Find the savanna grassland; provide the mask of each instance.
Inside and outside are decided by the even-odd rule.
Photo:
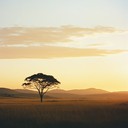
[[[1,98],[0,101],[0,128],[127,128],[128,126],[128,101],[126,100],[103,100],[78,100],[80,99],[75,100],[69,99],[68,100],[62,99],[64,100],[58,99],[45,99],[43,103],[39,103],[39,99],[34,99],[12,98]]]

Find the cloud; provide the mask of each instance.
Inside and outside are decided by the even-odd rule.
[[[0,59],[14,59],[19,58],[17,59],[24,58],[28,58],[43,59],[47,58],[47,59],[51,58],[55,58],[72,57],[83,57],[98,56],[102,56],[111,54],[115,54],[123,52],[126,52],[122,50],[106,50],[93,48],[93,49],[90,48],[86,49],[72,48],[64,47],[48,46],[35,47],[31,46],[32,47],[0,47]]]
[[[120,53],[126,51],[120,50],[112,50],[98,49],[94,46],[100,45],[98,44],[94,44],[90,45],[90,47],[82,49],[78,48],[63,47],[55,46],[55,44],[59,43],[72,42],[74,41],[72,37],[77,38],[85,37],[90,35],[106,33],[110,33],[121,32],[118,29],[111,27],[98,26],[93,28],[86,28],[71,26],[62,26],[60,27],[47,27],[33,28],[17,27],[1,28],[0,31],[0,59],[5,59],[24,58],[36,58],[40,59],[49,58],[53,58],[72,57],[78,57],[97,56],[101,56]]]
[[[10,44],[8,45],[15,44],[27,44],[38,43],[42,44],[53,43],[60,43],[69,42],[73,41],[73,37],[78,38],[96,34],[109,33],[119,32],[121,30],[115,29],[117,28],[109,27],[99,26],[92,28],[86,28],[71,26],[63,26],[59,27],[45,27],[33,28],[17,27],[1,28],[0,31],[0,44]]]

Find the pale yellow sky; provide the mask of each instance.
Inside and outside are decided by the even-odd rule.
[[[12,1],[5,0],[0,2],[0,18],[1,16],[0,28],[0,87],[15,88],[22,88],[21,84],[24,82],[25,77],[32,75],[36,73],[41,73],[50,74],[54,76],[62,83],[60,86],[61,89],[71,89],[78,88],[76,89],[93,88],[97,88],[104,89],[110,91],[128,91],[128,43],[128,1],[124,0],[67,0],[46,0],[26,0],[28,1],[22,0],[10,0]]]
[[[110,55],[106,56],[92,57],[68,58],[48,59],[10,59],[5,59],[0,62],[1,71],[2,73],[1,77],[0,84],[1,85],[5,87],[16,88],[21,88],[21,85],[25,77],[26,77],[35,73],[42,72],[48,74],[54,75],[57,79],[61,81],[62,84],[60,86],[61,89],[70,89],[79,88],[77,89],[86,88],[99,88],[111,91],[128,90],[128,78],[127,80],[128,73],[128,69],[127,65],[128,61],[127,53],[123,53],[121,54]]]

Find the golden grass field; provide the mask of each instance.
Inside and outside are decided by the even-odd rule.
[[[1,98],[0,101],[0,128],[128,128],[128,101],[126,100],[113,100],[84,100],[75,99],[77,100],[67,99],[69,100],[63,99],[64,100],[58,99],[45,99],[43,103],[39,103],[39,99],[32,99],[12,98]]]

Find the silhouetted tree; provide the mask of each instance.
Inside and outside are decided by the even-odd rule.
[[[59,87],[56,85],[60,84],[60,82],[52,76],[51,75],[47,75],[42,73],[37,73],[39,74],[35,74],[26,78],[25,79],[26,83],[24,83],[21,85],[25,87],[37,89],[40,97],[41,103],[43,100],[43,98],[47,91],[52,88],[57,87]]]

